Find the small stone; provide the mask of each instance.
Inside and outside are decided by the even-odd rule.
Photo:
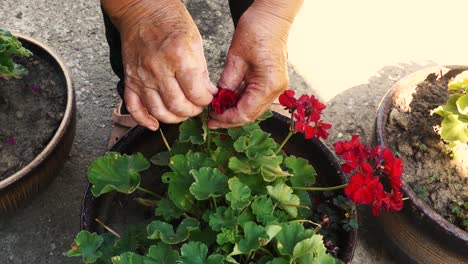
[[[52,243],[50,246],[52,250],[56,249],[56,247],[55,243]]]
[[[21,111],[17,111],[16,113],[16,117],[19,119],[22,119],[24,115],[25,114]]]
[[[22,12],[18,12],[15,16],[16,18],[21,19],[22,19],[23,15],[23,13]]]
[[[397,125],[398,125],[404,129],[407,130],[409,126],[409,121],[408,116],[404,113],[401,112],[397,109],[395,108],[394,107],[390,113],[390,124],[394,126]]]

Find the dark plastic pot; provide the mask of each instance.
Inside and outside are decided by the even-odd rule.
[[[454,225],[437,213],[423,201],[417,195],[409,186],[404,184],[403,191],[409,199],[401,212],[384,214],[380,219],[384,231],[389,238],[390,246],[397,249],[399,259],[404,263],[439,263],[444,264],[451,263],[468,263],[468,233]],[[394,149],[394,146],[389,146],[385,129],[390,112],[395,107],[408,110],[418,84],[426,79],[429,74],[441,74],[453,76],[468,68],[467,66],[447,66],[443,67],[434,67],[421,70],[406,77],[397,82],[386,94],[380,104],[378,109],[373,139],[375,143]]]
[[[314,140],[305,140],[303,135],[295,134],[289,141],[286,147],[290,153],[308,159],[318,173],[317,181],[318,185],[325,186],[331,186],[340,185],[346,183],[347,181],[334,154],[320,141]],[[115,151],[128,154],[140,152],[147,156],[151,156],[165,149],[159,132],[152,132],[141,127],[134,127],[112,147],[111,151]],[[118,195],[108,195],[97,198],[93,197],[89,186],[84,199],[81,218],[81,229],[93,232],[102,232],[101,227],[96,223],[95,219],[110,219],[109,215],[115,215],[112,204],[120,203]],[[261,123],[262,128],[271,134],[278,141],[285,138],[288,133],[288,119],[276,113],[273,117]],[[357,240],[357,231],[341,234],[341,240],[344,241],[340,246],[340,252],[339,257],[346,263],[350,263],[353,257],[354,252]],[[162,129],[168,140],[170,142],[176,138],[178,134],[178,125],[162,125]],[[122,206],[127,209],[126,205]]]
[[[52,138],[42,151],[28,164],[12,175],[0,181],[0,214],[4,214],[12,211],[17,208],[47,186],[58,173],[63,166],[70,152],[75,133],[76,121],[76,115],[75,96],[69,71],[61,58],[52,50],[44,44],[32,38],[20,34],[14,33],[26,48],[32,51],[34,55],[42,58],[50,62],[54,67],[54,72],[62,78],[66,84],[63,88],[67,93],[66,104],[61,123]]]

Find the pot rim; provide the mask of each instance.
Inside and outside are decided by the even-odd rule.
[[[385,130],[384,130],[387,120],[387,113],[393,103],[392,99],[400,86],[411,86],[416,87],[420,82],[425,80],[428,75],[432,73],[441,74],[445,74],[451,70],[460,69],[468,70],[468,66],[458,65],[446,65],[444,66],[435,66],[421,69],[406,76],[395,83],[387,92],[382,99],[378,106],[376,121],[376,139],[378,144],[384,147],[388,146],[388,145],[385,139]],[[406,184],[403,179],[403,191],[409,198],[410,203],[421,213],[422,213],[432,221],[443,228],[447,232],[468,244],[468,232],[467,232],[450,222],[437,212],[425,202],[417,196],[413,189]]]
[[[67,93],[67,100],[63,117],[58,128],[51,139],[40,153],[31,161],[27,165],[8,177],[0,181],[0,190],[8,187],[21,179],[26,175],[27,175],[42,163],[57,147],[60,141],[64,136],[68,126],[72,122],[73,110],[74,94],[70,71],[61,57],[47,45],[31,37],[20,33],[12,32],[19,40],[28,42],[38,47],[48,53],[59,65],[65,78]]]

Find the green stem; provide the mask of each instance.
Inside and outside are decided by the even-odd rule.
[[[310,220],[304,219],[300,219],[296,220],[292,220],[287,222],[290,223],[309,223],[314,225],[318,227],[321,227],[321,224],[314,222]]]
[[[156,198],[160,199],[164,198],[162,196],[158,194],[146,189],[142,187],[137,187],[138,190],[148,194]]]
[[[275,154],[277,154],[282,150],[284,146],[288,141],[290,138],[294,133],[291,131],[289,131],[289,134],[287,136],[283,141],[279,147],[276,151]]]
[[[271,256],[274,256],[270,251],[265,248],[261,247],[258,249],[266,253]]]
[[[336,190],[343,189],[349,185],[347,184],[343,184],[341,185],[329,187],[292,187],[292,189],[297,190],[314,191],[331,191]]]
[[[216,199],[213,197],[212,198],[214,206],[215,211],[218,207],[217,206],[217,204]]]
[[[171,148],[170,145],[169,145],[167,140],[161,128],[159,128],[159,130],[161,134],[163,140],[165,144],[167,149],[168,149],[169,152],[171,152]]]
[[[409,200],[409,197],[405,197],[401,199],[404,200],[402,201]]]

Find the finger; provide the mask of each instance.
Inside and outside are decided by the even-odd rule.
[[[194,104],[186,98],[177,80],[173,77],[168,76],[160,80],[159,93],[163,103],[167,108],[167,110],[177,116],[184,117],[192,117],[197,115],[202,112],[203,108]]]
[[[198,106],[206,106],[211,102],[213,98],[213,94],[217,94],[217,89],[211,82],[207,70],[191,69],[181,72],[176,72],[176,77],[177,81],[183,92],[186,98],[194,104]]]
[[[159,127],[159,122],[154,118],[150,116],[148,112],[143,105],[138,95],[130,89],[126,87],[124,94],[125,101],[127,110],[135,121],[140,125],[144,126],[153,131],[156,131]]]
[[[225,88],[237,91],[241,85],[244,79],[246,72],[248,68],[248,64],[242,59],[238,56],[229,53],[227,57],[225,65],[220,79],[218,83],[218,87]]]
[[[152,89],[145,89],[143,98],[143,102],[146,107],[151,115],[155,117],[158,120],[164,123],[170,124],[171,123],[179,123],[187,119],[187,117],[178,116],[169,111],[163,102],[160,95],[156,90]]]

